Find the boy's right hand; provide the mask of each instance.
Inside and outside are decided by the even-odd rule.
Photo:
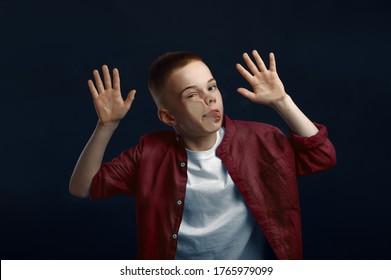
[[[99,118],[99,124],[105,126],[117,126],[124,117],[130,108],[133,101],[136,90],[131,90],[124,101],[121,94],[119,72],[115,67],[113,70],[113,82],[111,79],[109,70],[107,66],[103,64],[102,68],[103,76],[103,83],[100,77],[98,70],[93,71],[96,87],[92,80],[88,80],[88,84],[93,100],[95,108]]]

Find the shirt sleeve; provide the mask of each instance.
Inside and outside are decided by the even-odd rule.
[[[324,171],[336,165],[336,153],[335,149],[328,136],[327,128],[323,125],[316,123],[313,124],[319,129],[318,133],[312,136],[308,137],[299,136],[292,131],[290,131],[290,140],[295,151],[296,161],[296,171],[297,175],[302,176],[309,175],[323,171]]]
[[[138,169],[138,164],[141,154],[139,145],[123,152],[116,158],[115,158],[110,162],[103,163],[91,182],[90,199],[95,200],[110,197],[122,193],[129,195],[134,195],[135,193]]]

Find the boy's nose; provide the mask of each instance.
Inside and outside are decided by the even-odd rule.
[[[216,100],[215,96],[211,94],[207,94],[205,98],[205,102],[208,106],[209,105],[216,102]]]

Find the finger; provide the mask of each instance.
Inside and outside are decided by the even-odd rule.
[[[253,75],[250,74],[241,64],[237,63],[236,66],[237,71],[240,73],[247,82],[251,83],[252,79],[253,79]]]
[[[93,98],[97,98],[98,96],[98,91],[96,89],[92,80],[88,80],[88,86],[90,91]]]
[[[119,70],[116,68],[114,68],[113,71],[113,89],[118,90],[120,90],[120,83]]]
[[[264,63],[258,52],[255,50],[254,49],[252,53],[255,60],[261,72],[267,71],[267,68]]]
[[[276,63],[274,53],[271,52],[269,55],[270,67],[270,71],[276,72],[277,71],[276,68]]]
[[[98,71],[99,70],[95,70],[94,69],[93,74],[95,81],[98,92],[100,93],[104,92],[104,87]]]
[[[249,68],[250,70],[254,75],[259,72],[259,69],[258,68],[253,62],[247,53],[244,53],[243,56],[243,58],[246,64]]]
[[[112,89],[112,85],[111,80],[110,73],[108,68],[107,65],[103,65],[102,68],[104,80],[104,85],[106,90],[108,89]]]
[[[124,100],[124,104],[127,109],[128,110],[129,110],[133,101],[135,96],[136,90],[132,89],[134,90],[132,90],[129,92],[127,97],[125,101]]]
[[[246,98],[252,101],[254,97],[254,93],[245,88],[239,88],[238,87],[237,92]]]

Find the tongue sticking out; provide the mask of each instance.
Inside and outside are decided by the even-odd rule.
[[[211,118],[215,120],[215,121],[219,121],[221,118],[221,113],[217,110],[213,110],[211,111],[204,116],[210,118]]]

